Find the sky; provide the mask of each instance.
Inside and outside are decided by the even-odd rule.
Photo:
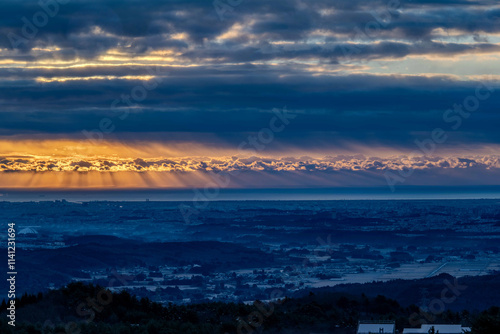
[[[500,185],[500,70],[500,4],[489,0],[309,0],[217,0],[213,1],[61,0],[22,1],[3,0],[0,17],[0,188],[31,189],[46,188],[69,189],[162,188],[354,187],[387,186],[394,191],[401,185]]]

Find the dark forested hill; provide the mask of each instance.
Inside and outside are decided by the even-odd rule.
[[[125,292],[113,293],[98,286],[73,283],[63,288],[36,295],[26,295],[16,301],[16,325],[15,330],[7,324],[8,319],[5,315],[6,304],[2,305],[2,312],[0,319],[0,334],[57,334],[61,333],[86,334],[128,334],[219,333],[223,334],[230,333],[286,333],[295,334],[312,332],[346,334],[354,333],[359,320],[395,320],[398,329],[419,324],[414,321],[413,315],[420,310],[416,306],[404,307],[397,302],[382,296],[371,298],[364,295],[352,296],[336,293],[310,294],[300,298],[282,298],[270,303],[257,302],[251,305],[218,302],[199,304],[162,306],[147,299],[138,299]],[[500,308],[494,307],[480,313],[464,312],[447,312],[436,314],[433,320],[437,323],[460,323],[473,326],[473,334],[491,334],[500,333]]]
[[[424,307],[428,307],[434,303],[438,304],[448,310],[457,311],[466,309],[471,310],[483,310],[492,306],[500,306],[500,273],[496,273],[482,276],[468,276],[457,279],[450,275],[444,274],[428,278],[412,280],[406,280],[400,279],[387,282],[377,282],[361,284],[344,284],[330,287],[297,292],[295,296],[302,296],[311,291],[315,293],[343,293],[355,295],[363,293],[370,297],[374,297],[378,295],[383,295],[396,300],[406,307],[412,304]]]

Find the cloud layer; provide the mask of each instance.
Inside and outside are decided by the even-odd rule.
[[[44,172],[48,171],[67,172],[87,172],[91,171],[114,172],[193,172],[198,171],[220,173],[251,171],[282,172],[305,171],[351,171],[390,170],[395,171],[411,169],[415,170],[438,169],[465,169],[469,168],[500,169],[500,156],[441,157],[413,157],[401,156],[385,158],[359,156],[340,156],[319,158],[303,157],[298,158],[288,157],[280,158],[258,157],[254,156],[245,158],[233,157],[204,158],[196,157],[143,159],[90,159],[80,160],[72,158],[44,159],[28,157],[6,157],[0,158],[0,172]]]
[[[415,1],[395,0],[295,0],[199,1],[71,0],[18,1],[6,0],[0,14],[0,144],[26,141],[63,140],[95,146],[95,154],[59,155],[56,151],[41,155],[34,146],[13,158],[11,145],[0,147],[0,172],[25,171],[105,172],[136,171],[180,173],[235,170],[276,173],[303,172],[361,172],[396,170],[405,167],[432,172],[464,169],[491,170],[498,169],[500,109],[499,94],[500,45],[500,6],[496,1],[436,0]],[[255,150],[255,158],[242,158],[237,153],[242,142],[248,142],[268,129],[275,115],[272,109],[285,107],[295,117],[269,141]],[[443,132],[445,137],[428,156],[406,160],[400,157],[419,149],[419,142],[431,140],[435,131]],[[123,142],[125,146],[140,142],[144,147],[124,157],[110,154],[107,141]],[[156,143],[173,147],[171,154],[150,152]],[[304,154],[333,158],[299,158]],[[367,150],[383,158],[367,158]],[[338,157],[341,152],[351,156]]]

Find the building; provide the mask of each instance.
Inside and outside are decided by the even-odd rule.
[[[424,334],[433,333],[431,328],[434,328],[434,333],[445,334],[461,334],[470,332],[470,327],[462,327],[461,325],[439,324],[425,324],[418,328],[406,328],[403,330],[403,334],[424,333]]]
[[[382,333],[387,334],[394,334],[395,332],[395,323],[393,322],[380,322],[374,323],[364,322],[360,322],[358,326],[358,329],[357,334],[378,334]]]

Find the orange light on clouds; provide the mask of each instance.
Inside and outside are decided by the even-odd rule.
[[[106,158],[146,158],[167,157],[176,157],[189,155],[194,156],[199,156],[204,155],[208,152],[215,155],[224,155],[230,151],[223,149],[209,149],[203,144],[192,142],[174,142],[164,143],[157,141],[120,141],[116,140],[112,141],[99,141],[95,142],[90,140],[53,139],[39,140],[32,139],[4,140],[0,140],[0,157],[5,156],[31,157],[48,158],[76,158],[80,157],[93,158],[97,157]]]
[[[229,187],[252,186],[259,184],[265,187],[275,184],[284,185],[291,185],[305,181],[320,185],[331,184],[335,185],[340,180],[331,177],[347,173],[352,178],[364,178],[374,173],[382,175],[383,171],[408,169],[421,170],[465,170],[469,169],[495,172],[500,169],[499,147],[485,147],[467,153],[428,157],[424,156],[406,156],[401,152],[379,148],[375,154],[363,155],[364,147],[349,147],[351,154],[346,154],[340,150],[325,152],[321,155],[298,155],[296,150],[281,150],[281,155],[271,152],[265,155],[255,156],[251,154],[244,155],[236,149],[222,148],[215,149],[199,143],[185,142],[166,143],[141,141],[126,142],[114,141],[104,141],[97,143],[87,140],[20,140],[0,140],[0,188],[11,189],[123,189],[152,188],[183,188],[204,187],[215,182],[213,175],[220,172],[229,173],[236,171],[237,177],[232,177]]]
[[[14,173],[0,173],[0,180],[1,188],[6,189],[28,189],[32,190],[37,189],[129,189],[152,188],[178,188],[201,187],[209,181],[208,176],[201,173],[191,173],[189,176],[172,173],[149,172],[145,173],[133,172],[30,172],[18,172]]]

